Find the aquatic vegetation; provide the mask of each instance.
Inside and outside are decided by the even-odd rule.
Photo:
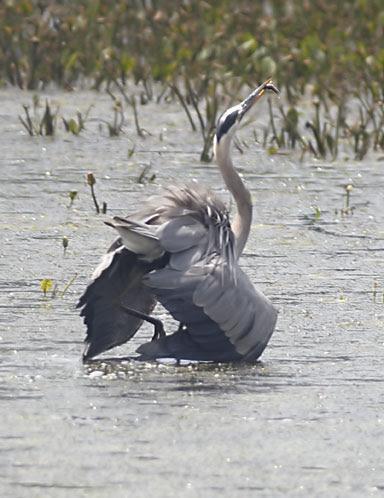
[[[345,204],[343,208],[341,209],[341,213],[342,215],[346,215],[353,214],[354,207],[350,206],[350,201],[351,193],[354,187],[350,184],[348,184],[344,186],[345,192]]]
[[[64,255],[66,254],[66,250],[67,250],[69,244],[69,240],[67,236],[63,236],[62,241],[62,243]]]
[[[156,178],[156,174],[155,173],[149,174],[152,168],[152,164],[148,164],[147,166],[146,164],[137,178],[137,183],[143,184],[148,183],[152,183],[154,182]]]
[[[263,143],[270,149],[299,149],[302,155],[309,153],[320,158],[337,158],[344,141],[352,148],[355,159],[361,160],[370,151],[384,151],[384,91],[382,83],[384,79],[384,7],[381,0],[325,3],[321,0],[306,3],[300,0],[259,2],[217,0],[213,2],[183,1],[176,10],[173,2],[125,2],[118,0],[112,4],[106,0],[89,0],[41,3],[34,0],[3,2],[0,6],[0,78],[21,88],[41,90],[53,82],[68,90],[86,84],[98,90],[117,89],[126,105],[131,109],[137,134],[142,138],[146,132],[139,123],[139,106],[153,100],[159,102],[178,101],[184,110],[192,130],[202,134],[201,160],[208,161],[211,157],[211,141],[218,108],[234,99],[243,87],[252,87],[258,82],[272,75],[283,90],[286,101],[279,109],[280,117],[274,117],[270,108],[270,122],[264,133]],[[110,136],[118,136],[124,122],[122,107],[115,99],[114,116],[108,128]],[[40,132],[26,110],[22,121],[29,134],[50,134],[49,117]],[[84,129],[78,116],[63,122],[68,132],[77,135]],[[300,102],[313,99],[315,113],[308,119],[300,114]]]
[[[86,175],[86,181],[90,188],[91,192],[92,199],[95,207],[96,213],[100,214],[101,211],[103,215],[107,213],[107,204],[104,200],[102,203],[102,207],[100,210],[100,206],[96,197],[95,191],[94,187],[96,183],[96,179],[93,173],[89,171]]]
[[[63,116],[62,119],[66,131],[71,133],[76,136],[80,134],[81,131],[85,129],[85,123],[93,106],[91,104],[87,110],[84,115],[79,111],[76,114],[76,118],[65,119]]]
[[[71,133],[76,136],[80,134],[80,133],[84,128],[84,124],[82,120],[78,114],[78,118],[77,122],[74,118],[67,120],[64,118],[62,118],[66,131]]]
[[[346,196],[345,209],[349,209],[350,207],[350,196],[353,189],[353,186],[350,184],[349,184],[345,186]]]
[[[219,81],[215,77],[203,76],[205,89],[203,96],[199,96],[199,92],[201,92],[201,88],[197,88],[196,84],[185,74],[184,81],[184,92],[180,89],[178,84],[174,82],[170,87],[181,104],[187,116],[189,122],[193,131],[200,130],[203,142],[203,148],[199,159],[204,162],[210,162],[212,159],[211,146],[218,116],[219,102]],[[188,104],[194,109],[195,118],[194,119]],[[195,122],[197,119],[198,125]]]
[[[46,297],[48,292],[51,290],[53,285],[53,281],[51,279],[45,278],[40,281],[40,287],[44,295],[44,297]]]
[[[139,123],[139,118],[136,99],[135,95],[128,95],[123,85],[119,81],[115,79],[114,83],[118,89],[125,101],[132,109],[133,113],[135,127],[138,136],[143,137],[145,136],[145,133],[149,134],[149,132],[141,127]],[[116,102],[120,102],[112,94],[109,87],[108,92],[114,100]],[[121,108],[121,103],[120,106]]]
[[[134,143],[132,147],[128,149],[127,156],[129,158],[130,158],[134,155],[136,147]]]
[[[75,199],[77,198],[78,192],[76,191],[70,191],[68,195],[70,200],[69,208],[72,207],[73,204]]]
[[[279,108],[281,116],[281,127],[278,132],[273,112],[271,99],[269,97],[268,102],[269,118],[270,126],[265,130],[264,137],[264,142],[265,144],[268,137],[269,130],[272,130],[272,136],[271,143],[275,143],[278,149],[287,147],[295,149],[297,143],[302,143],[306,149],[307,144],[299,132],[298,126],[299,124],[299,113],[296,108],[290,106],[286,112],[284,108],[281,104]],[[273,152],[272,148],[269,153]]]
[[[289,107],[287,112],[281,104],[279,108],[280,116],[276,117],[270,103],[269,108],[269,123],[264,132],[263,144],[271,154],[286,149],[300,149],[303,157],[307,152],[318,158],[337,159],[342,149],[345,154],[353,154],[356,160],[362,160],[370,150],[378,151],[384,149],[384,114],[383,105],[380,101],[372,103],[368,108],[366,102],[357,108],[349,109],[344,100],[337,105],[332,107],[332,102],[327,99],[320,100],[316,98],[312,101],[313,113],[311,119],[305,119],[299,107]]]
[[[100,207],[95,194],[94,186],[96,182],[96,179],[92,172],[88,172],[90,173],[87,173],[86,178],[87,184],[90,186],[91,194],[97,214],[101,213],[100,212]]]
[[[318,206],[314,206],[314,214],[315,220],[319,220],[321,217],[321,210]]]
[[[22,124],[29,134],[31,136],[41,135],[48,136],[54,136],[56,129],[57,118],[58,112],[58,108],[53,112],[49,100],[46,100],[43,116],[40,116],[39,107],[40,109],[40,101],[38,96],[34,96],[33,101],[33,114],[31,115],[29,105],[23,105],[25,116],[24,118],[19,115],[19,119]]]
[[[350,202],[351,196],[351,194],[353,190],[353,185],[349,184],[347,184],[342,188],[344,188],[344,192],[345,192],[343,196],[344,198],[344,205],[340,210],[336,209],[335,208],[335,213],[336,215],[340,212],[341,215],[344,216],[352,215],[355,209],[355,206],[351,206]]]
[[[122,131],[125,120],[124,112],[121,100],[116,97],[108,87],[107,92],[113,100],[113,118],[111,122],[106,122],[110,137],[115,137],[120,135]]]
[[[315,108],[315,116],[312,121],[308,121],[305,123],[305,127],[312,132],[315,141],[314,145],[311,140],[308,140],[308,146],[311,151],[316,157],[320,157],[325,158],[327,155],[327,148],[332,155],[335,155],[335,145],[338,143],[328,131],[328,123],[321,123],[320,114],[320,103],[318,99],[316,99],[313,104]],[[338,127],[336,127],[336,135],[338,131]]]
[[[305,223],[311,226],[313,226],[318,222],[320,221],[322,216],[322,212],[320,208],[316,205],[312,205],[314,206],[311,206],[311,212],[302,215],[300,218],[304,220]]]
[[[40,281],[40,287],[42,291],[45,298],[50,297],[52,300],[58,296],[62,298],[71,286],[75,281],[78,275],[77,272],[64,286],[62,291],[59,294],[59,285],[51,279],[45,278]]]
[[[115,137],[120,135],[122,131],[124,123],[124,114],[121,105],[117,100],[113,108],[113,119],[111,122],[107,122],[108,131],[110,137]]]
[[[77,272],[73,277],[70,278],[70,279],[65,285],[61,293],[60,297],[63,297],[72,284],[73,284],[78,276]]]

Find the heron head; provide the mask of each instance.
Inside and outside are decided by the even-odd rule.
[[[216,132],[214,142],[214,149],[216,150],[217,146],[223,141],[232,137],[240,122],[246,114],[267,90],[269,90],[279,95],[279,91],[273,83],[271,79],[268,79],[258,87],[245,99],[241,103],[226,110],[220,117],[217,123]]]

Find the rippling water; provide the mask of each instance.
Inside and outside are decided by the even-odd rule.
[[[110,215],[129,213],[161,185],[197,179],[222,193],[221,182],[215,166],[199,164],[200,138],[187,130],[188,123],[176,106],[149,105],[140,109],[142,124],[152,135],[138,141],[130,116],[126,134],[112,140],[99,126],[95,118],[112,119],[111,104],[107,97],[93,93],[56,93],[50,96],[68,117],[94,103],[87,129],[77,138],[65,133],[60,125],[56,139],[28,137],[22,129],[17,117],[32,95],[7,90],[0,93],[0,219],[2,238],[0,253],[0,495],[5,497],[204,496],[380,496],[384,494],[384,199],[383,157],[327,163],[308,159],[304,164],[289,156],[266,156],[244,130],[241,134],[250,147],[235,159],[254,197],[254,227],[241,264],[256,283],[280,309],[277,329],[259,364],[243,366],[146,364],[129,360],[137,346],[153,334],[145,325],[131,343],[84,367],[80,361],[84,328],[74,306],[92,271],[114,235],[102,222],[105,217],[96,215],[84,176],[91,169],[97,177],[96,190],[99,201],[107,201]],[[50,277],[58,286],[55,298],[42,296],[39,280]],[[140,185],[136,180],[147,164],[156,175],[154,184]],[[355,185],[351,195],[352,214],[341,214],[345,201],[345,184]],[[68,192],[78,190],[78,197],[70,208]],[[61,237],[70,239],[64,256]],[[158,310],[170,330],[174,325]]]

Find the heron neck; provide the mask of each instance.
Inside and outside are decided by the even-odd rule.
[[[232,223],[232,229],[234,233],[236,241],[236,253],[238,259],[241,256],[249,235],[252,219],[252,208],[251,195],[249,191],[245,186],[240,176],[237,172],[233,164],[231,157],[231,146],[230,139],[227,139],[216,148],[216,159],[224,180],[226,186],[233,196],[237,207],[237,212]]]

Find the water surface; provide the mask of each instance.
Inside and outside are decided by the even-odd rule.
[[[80,362],[84,328],[74,306],[100,256],[115,235],[102,222],[106,217],[96,215],[84,176],[91,169],[97,177],[96,190],[100,202],[107,201],[110,215],[123,215],[137,208],[144,198],[170,182],[203,181],[227,199],[216,166],[199,164],[200,136],[189,131],[187,121],[176,105],[160,106],[153,104],[140,108],[142,124],[152,135],[137,140],[130,114],[125,134],[112,140],[95,118],[113,119],[109,98],[95,93],[55,93],[48,96],[60,105],[62,114],[69,117],[93,104],[92,119],[78,138],[65,133],[61,125],[56,138],[29,138],[18,121],[22,103],[31,102],[31,95],[8,90],[0,92],[0,219],[2,238],[0,253],[0,400],[0,495],[6,497],[70,497],[266,496],[384,496],[384,302],[384,256],[383,161],[378,156],[359,162],[350,159],[329,163],[309,159],[304,163],[285,155],[267,156],[253,140],[251,129],[240,134],[249,147],[235,158],[255,202],[252,233],[241,263],[256,285],[268,295],[280,310],[277,329],[260,362],[254,365],[161,365],[109,358],[133,356],[136,347],[151,336],[152,328],[145,326],[131,342],[85,367]],[[40,279],[51,278],[58,286],[55,298],[41,296]],[[147,164],[157,176],[153,184],[141,185],[136,180]],[[354,184],[351,198],[352,214],[341,214],[345,201],[345,184]],[[173,325],[160,308],[157,312],[171,331]],[[78,190],[78,196],[70,208],[68,192]],[[70,239],[64,256],[61,237]],[[72,285],[63,293],[67,283],[76,276]]]

